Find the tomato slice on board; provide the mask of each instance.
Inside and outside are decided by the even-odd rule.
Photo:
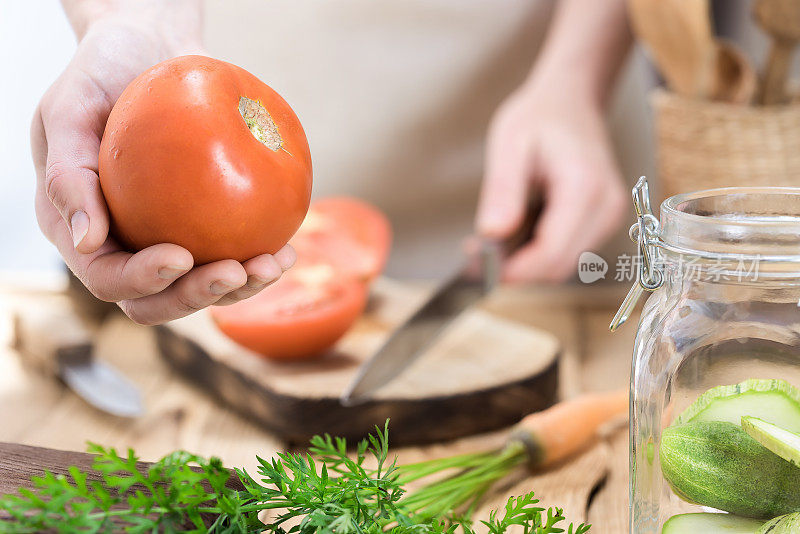
[[[338,273],[366,280],[372,280],[382,272],[388,258],[392,237],[391,226],[386,216],[377,209],[362,201],[353,198],[339,197],[332,197],[314,201],[302,225],[290,242],[298,253],[298,266],[307,263],[327,263],[333,266]]]
[[[361,281],[353,278],[339,276],[332,266],[324,264],[298,265],[283,275],[280,280],[249,299],[231,305],[211,308],[211,315],[222,332],[237,343],[253,351],[270,358],[286,360],[308,358],[320,355],[336,343],[362,314],[368,298],[368,286]]]
[[[387,218],[377,209],[357,199],[340,197],[317,200],[312,204],[305,220],[291,241],[297,253],[297,263],[277,282],[255,296],[230,306],[212,307],[211,314],[221,331],[236,342],[262,355],[276,359],[300,359],[320,355],[335,344],[362,314],[368,298],[368,283],[382,272],[388,258],[391,241],[391,228]]]

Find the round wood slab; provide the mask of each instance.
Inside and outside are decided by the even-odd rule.
[[[207,312],[201,312],[157,328],[158,347],[165,359],[186,376],[230,406],[256,420],[289,442],[304,443],[313,435],[326,433],[351,439],[360,438],[389,418],[393,444],[409,444],[446,440],[508,426],[530,413],[548,407],[556,401],[559,345],[554,336],[477,309],[468,310],[453,322],[427,353],[377,393],[371,401],[352,407],[341,406],[339,397],[354,376],[359,366],[377,350],[393,329],[423,301],[427,293],[386,279],[376,282],[367,312],[330,353],[317,360],[294,362],[275,362],[261,357],[235,344],[217,330]]]

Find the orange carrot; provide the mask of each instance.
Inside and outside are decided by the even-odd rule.
[[[627,389],[606,393],[589,393],[559,403],[546,410],[528,415],[512,431],[511,439],[522,441],[527,448],[531,467],[543,467],[555,463],[575,453],[590,443],[594,438],[599,428],[605,423],[628,413],[629,393]]]
[[[610,393],[584,394],[574,399],[562,402],[544,411],[528,415],[513,429],[506,445],[499,449],[431,460],[398,466],[404,483],[437,475],[437,479],[403,497],[399,503],[408,510],[433,516],[458,511],[468,517],[480,499],[495,483],[526,463],[533,468],[547,467],[577,452],[590,442],[604,423],[627,414],[628,400],[628,390]],[[451,476],[441,476],[448,471]]]

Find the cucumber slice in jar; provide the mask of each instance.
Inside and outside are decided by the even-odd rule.
[[[763,524],[756,534],[795,534],[800,532],[800,513],[792,513],[772,519]]]
[[[800,467],[800,434],[792,432],[758,418],[752,417],[742,417],[742,428],[753,438],[769,450],[780,457],[796,466]]]
[[[675,424],[704,421],[724,421],[739,425],[743,416],[756,417],[790,431],[800,433],[800,390],[783,380],[775,379],[750,379],[738,384],[718,386],[705,392],[676,419]]]
[[[662,529],[662,534],[756,534],[764,523],[763,521],[738,517],[730,514],[714,513],[687,513],[673,516],[666,521]]]

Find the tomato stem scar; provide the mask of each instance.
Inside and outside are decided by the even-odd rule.
[[[283,147],[283,141],[276,124],[269,113],[259,101],[242,96],[239,101],[238,110],[249,130],[254,137],[268,148],[274,151],[282,150],[287,152]]]

